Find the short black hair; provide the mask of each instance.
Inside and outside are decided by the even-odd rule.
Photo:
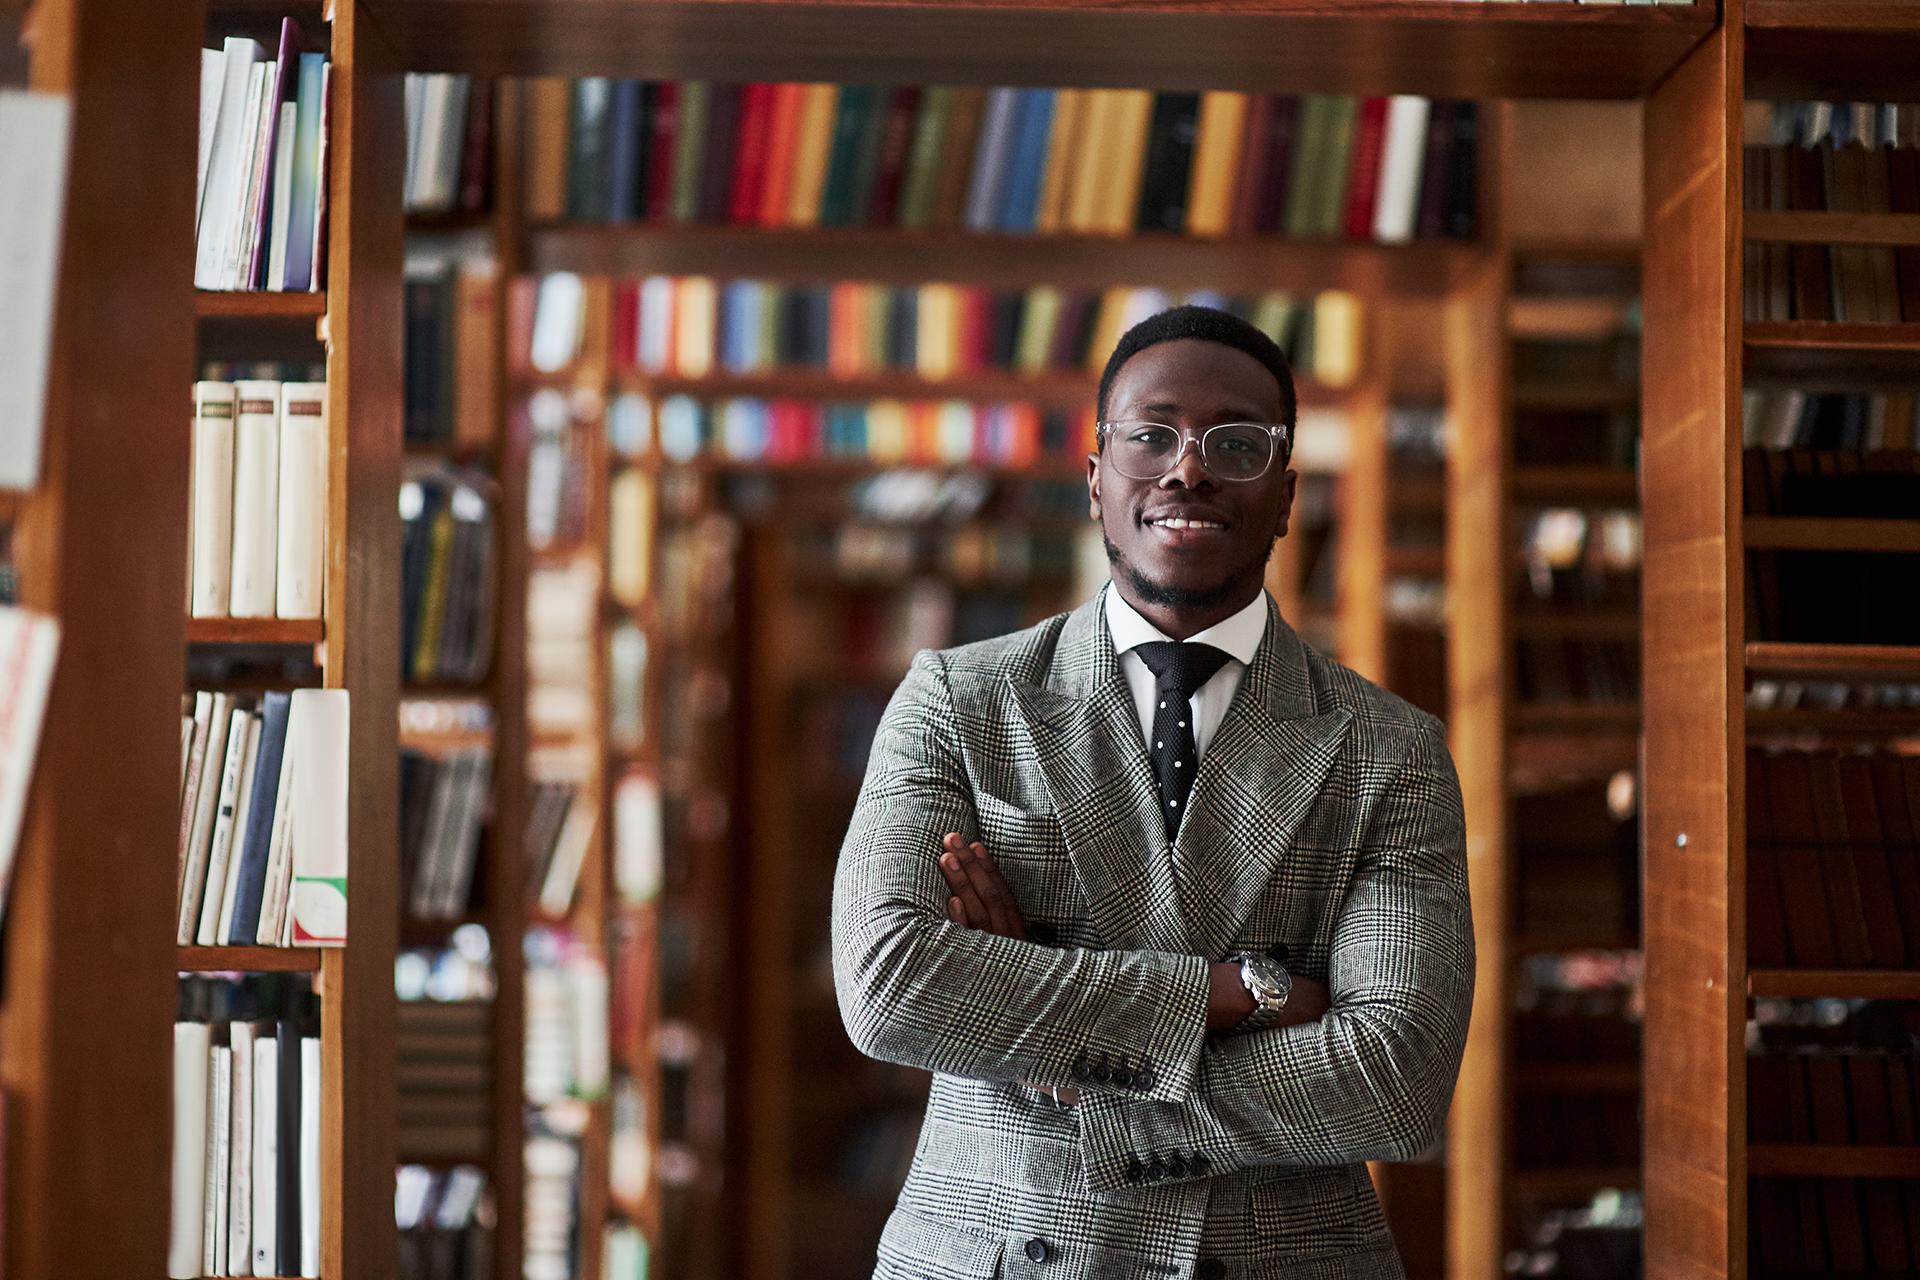
[[[1269,335],[1244,319],[1220,309],[1198,305],[1182,305],[1163,310],[1134,325],[1120,339],[1102,371],[1097,394],[1097,418],[1105,421],[1110,388],[1121,367],[1133,356],[1150,347],[1169,341],[1193,339],[1218,343],[1248,353],[1273,374],[1281,392],[1282,423],[1291,429],[1296,425],[1298,406],[1292,371],[1283,351]]]

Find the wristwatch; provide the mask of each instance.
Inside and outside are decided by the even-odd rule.
[[[1254,1011],[1231,1029],[1236,1033],[1256,1031],[1273,1025],[1279,1020],[1290,996],[1292,980],[1284,964],[1270,955],[1244,951],[1231,954],[1226,959],[1239,963],[1241,982],[1254,999],[1256,1006]]]

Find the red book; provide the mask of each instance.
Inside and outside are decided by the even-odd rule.
[[[974,373],[986,367],[990,360],[991,346],[992,296],[983,288],[966,288],[961,291],[960,322],[957,369],[961,373]]]
[[[1361,106],[1356,126],[1344,221],[1345,233],[1348,238],[1366,240],[1372,238],[1375,209],[1382,155],[1383,137],[1388,101],[1384,96],[1366,98]]]
[[[492,131],[493,127],[493,80],[489,77],[473,77],[470,82],[470,97],[464,135],[457,208],[467,211],[481,211],[488,207],[491,182]]]
[[[1235,170],[1235,195],[1228,223],[1230,235],[1248,236],[1256,233],[1270,155],[1269,140],[1274,121],[1274,94],[1259,92],[1251,95],[1246,111],[1242,151]]]
[[[793,176],[795,142],[805,86],[799,83],[783,82],[773,86],[758,222],[761,226],[774,227],[785,225],[788,215]]]
[[[1273,99],[1262,182],[1257,201],[1253,229],[1256,234],[1273,234],[1284,230],[1283,223],[1293,165],[1293,148],[1300,100],[1292,96],[1281,96]]]
[[[649,138],[647,153],[646,206],[642,214],[647,221],[666,222],[670,217],[673,182],[673,165],[678,122],[679,86],[676,82],[666,81],[653,84],[652,114],[647,123]]]
[[[742,87],[737,127],[737,146],[728,206],[728,222],[733,225],[751,225],[759,220],[768,164],[768,144],[771,134],[775,84],[755,81]]]
[[[615,369],[630,369],[635,367],[638,347],[639,307],[639,284],[633,281],[625,281],[614,284],[610,337],[612,362]]]
[[[922,92],[918,87],[902,86],[893,88],[888,97],[871,203],[864,225],[886,227],[895,225],[912,136]]]

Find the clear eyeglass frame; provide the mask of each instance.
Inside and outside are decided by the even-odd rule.
[[[1228,483],[1249,483],[1260,479],[1269,473],[1276,458],[1281,459],[1283,468],[1291,450],[1291,429],[1284,424],[1261,422],[1229,422],[1213,424],[1196,433],[1153,420],[1111,420],[1095,423],[1105,453],[1121,476],[1142,481],[1158,481],[1180,465],[1191,445],[1199,455],[1202,466],[1212,475]],[[1113,435],[1122,429],[1151,426],[1172,432],[1179,438],[1179,446],[1171,459],[1157,471],[1147,474],[1137,474],[1121,465],[1113,445]],[[1216,433],[1238,429],[1243,431],[1250,428],[1262,430],[1278,440],[1259,471],[1249,475],[1233,475],[1216,464],[1206,441],[1226,439]]]

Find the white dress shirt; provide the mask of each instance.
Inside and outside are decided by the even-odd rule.
[[[1190,699],[1197,761],[1203,758],[1263,638],[1267,620],[1267,596],[1263,590],[1240,611],[1191,637],[1186,642],[1208,644],[1229,654],[1229,659]],[[1133,648],[1143,643],[1170,640],[1123,599],[1119,591],[1110,584],[1105,593],[1105,614],[1109,631],[1138,713],[1143,744],[1151,734],[1156,705],[1156,677]]]

